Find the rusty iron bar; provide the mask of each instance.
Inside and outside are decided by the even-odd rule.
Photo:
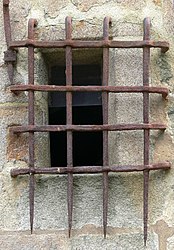
[[[13,84],[14,68],[14,62],[16,62],[16,51],[13,51],[15,50],[9,48],[9,46],[12,40],[11,33],[10,15],[9,12],[9,0],[3,0],[3,10],[4,26],[5,36],[7,47],[7,51],[4,52],[4,60],[7,65],[7,70],[10,82],[10,84]]]
[[[164,124],[159,124],[153,123],[149,124],[143,123],[145,124],[127,124],[105,125],[107,124],[101,125],[43,125],[39,126],[35,125],[17,126],[13,126],[9,128],[9,131],[13,133],[17,133],[36,132],[52,132],[71,131],[77,131],[82,132],[91,131],[95,132],[100,131],[117,131],[142,130],[146,129],[151,130],[164,130],[168,127]]]
[[[100,91],[104,92],[123,93],[141,93],[145,92],[152,93],[162,94],[163,97],[166,98],[168,94],[169,93],[168,88],[162,87],[139,86],[92,86],[67,86],[47,85],[33,85],[29,84],[27,85],[19,84],[21,85],[16,85],[10,86],[10,90],[16,94],[21,91],[27,91],[31,90],[38,91],[47,91],[68,92],[96,92]]]
[[[169,49],[169,43],[165,41],[152,41],[148,40],[138,41],[114,41],[112,40],[104,41],[98,40],[100,41],[88,41],[72,40],[58,41],[37,41],[30,39],[22,41],[14,41],[10,42],[9,47],[13,49],[15,48],[32,46],[36,48],[65,48],[66,46],[70,46],[73,48],[102,48],[106,47],[111,48],[125,48],[123,49],[130,48],[138,48],[149,47],[160,48],[163,53],[167,52]]]
[[[144,205],[143,209],[144,223],[144,244],[146,247],[147,237],[147,233],[148,213],[148,201],[149,181],[149,170],[144,170],[143,173],[144,180],[143,187],[144,185],[143,192],[143,201]],[[150,61],[150,48],[145,47],[144,49],[143,47],[143,86],[149,86],[149,81]],[[149,165],[149,157],[150,137],[150,130],[146,129],[144,129],[144,165]],[[143,123],[148,124],[149,122],[149,93],[145,92],[147,93],[143,93]],[[150,40],[150,19],[145,17],[144,22],[144,34],[143,39],[146,40]]]
[[[68,173],[68,178],[67,193],[68,213],[68,234],[70,238],[72,226],[72,222],[73,202],[73,175],[72,173]],[[72,50],[71,46],[66,46],[66,86],[72,86]],[[67,169],[69,169],[73,167],[73,151],[72,147],[73,143],[73,138],[72,131],[68,130],[67,131]],[[72,93],[70,92],[66,92],[66,124],[71,126],[72,122]],[[71,17],[66,17],[65,21],[66,37],[67,40],[71,40],[72,28],[72,22]]]
[[[81,166],[69,168],[65,167],[55,167],[49,168],[51,167],[45,168],[36,168],[32,171],[28,168],[24,169],[24,168],[19,169],[21,168],[12,169],[11,171],[11,175],[12,177],[16,177],[20,175],[26,175],[31,173],[36,174],[54,174],[58,175],[70,173],[79,174],[93,174],[107,172],[138,172],[146,170],[161,170],[159,169],[167,170],[171,168],[171,163],[169,162],[162,162],[160,163],[153,164],[147,165],[124,165],[122,166],[118,165],[108,166]]]
[[[109,181],[108,176],[108,172],[103,172],[103,228],[104,238],[106,238],[107,228],[107,223],[108,205],[108,183]],[[103,73],[102,86],[108,86],[109,76],[109,48],[103,48]],[[103,121],[103,125],[107,125],[108,123],[108,106],[109,96],[107,91],[102,93],[102,101]],[[107,129],[105,132],[103,129],[103,168],[109,165],[108,152],[108,133]],[[106,17],[104,18],[103,27],[103,40],[108,43],[109,37],[109,26],[111,22],[111,21],[110,17]]]
[[[11,33],[10,17],[9,10],[9,0],[3,0],[3,9],[4,23],[5,37],[7,46],[9,49],[9,45],[12,40]]]
[[[30,224],[31,234],[33,231],[34,211],[34,193],[35,185],[34,174],[31,172],[34,171],[34,147],[35,149],[34,142],[34,133],[35,132],[31,131],[29,133],[29,167],[30,171],[29,188],[29,193],[30,213]],[[34,48],[31,46],[29,46],[28,49],[28,81],[29,83],[34,85]],[[32,90],[31,89],[28,93],[28,121],[29,125],[34,125],[34,91]],[[28,26],[28,38],[30,39],[34,39],[34,29],[37,23],[35,19],[29,19]]]

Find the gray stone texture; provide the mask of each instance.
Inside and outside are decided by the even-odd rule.
[[[161,54],[159,49],[151,50],[150,81],[152,86],[164,86],[169,87],[170,93],[166,101],[159,95],[151,95],[150,102],[150,121],[166,123],[168,127],[164,133],[157,131],[151,132],[151,162],[171,161],[172,165],[171,170],[150,172],[148,240],[146,249],[143,245],[143,177],[142,173],[109,174],[108,236],[104,240],[102,234],[102,175],[80,175],[74,177],[73,229],[71,238],[67,238],[67,176],[40,175],[35,178],[35,205],[34,234],[30,236],[29,225],[28,176],[10,178],[10,170],[14,168],[26,168],[28,161],[28,136],[24,134],[18,137],[9,132],[9,126],[27,124],[27,92],[16,96],[9,91],[9,83],[6,66],[3,61],[3,53],[6,49],[2,15],[0,21],[0,131],[1,138],[0,149],[0,249],[19,250],[56,250],[87,250],[110,250],[114,249],[123,250],[131,249],[174,250],[174,187],[173,183],[174,173],[173,167],[174,161],[174,89],[173,85],[174,67],[174,42],[173,37],[174,29],[173,22],[174,8],[171,0],[90,0],[86,1],[76,0],[49,0],[31,0],[27,2],[11,0],[10,5],[12,35],[15,40],[25,39],[27,35],[27,22],[29,18],[35,18],[39,21],[36,30],[36,38],[42,40],[56,40],[65,38],[65,17],[69,15],[73,17],[73,38],[80,39],[98,39],[102,37],[102,25],[104,16],[112,16],[112,25],[110,29],[110,38],[117,40],[142,40],[143,30],[142,22],[145,17],[149,16],[152,20],[151,35],[153,40],[165,40],[170,42],[170,49],[165,55]],[[118,85],[137,86],[142,85],[142,50],[138,49],[122,50],[110,49],[110,85]],[[110,164],[143,164],[143,132],[134,132],[109,132],[109,158]],[[109,120],[110,124],[121,123],[141,123],[143,118],[142,111],[142,94],[109,94]],[[48,84],[49,66],[58,63],[64,63],[62,51],[54,50],[50,51],[35,49],[35,84]],[[44,133],[36,134],[35,161],[36,167],[46,167],[50,165],[49,141],[48,134]],[[36,93],[35,98],[35,111],[36,125],[48,124],[48,95],[43,93]],[[18,59],[15,69],[15,83],[27,83],[28,79],[27,70],[27,49],[20,49],[17,55]],[[98,62],[101,52],[80,51],[74,53],[74,62],[85,63],[84,57],[89,62]],[[2,1],[1,0],[0,10],[2,14]]]

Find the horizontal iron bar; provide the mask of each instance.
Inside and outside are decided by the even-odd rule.
[[[15,92],[18,91],[27,91],[31,90],[36,91],[51,91],[68,92],[72,91],[73,92],[86,92],[90,91],[91,92],[95,92],[97,91],[121,93],[126,92],[138,93],[140,92],[157,93],[162,94],[165,98],[168,94],[168,89],[163,87],[159,87],[133,86],[68,86],[48,85],[33,85],[29,84],[27,85],[14,85],[10,86],[10,90]]]
[[[133,130],[153,129],[154,130],[160,129],[161,130],[165,130],[167,126],[164,124],[152,124],[148,123],[150,124],[127,124],[107,125],[43,125],[39,126],[35,125],[17,126],[13,126],[9,128],[10,130],[10,132],[16,133],[35,132],[48,132],[53,131],[51,132],[70,131],[77,131],[81,132],[90,131],[114,131]]]
[[[161,48],[165,53],[169,48],[169,43],[165,41],[154,41],[150,40],[138,41],[117,41],[109,40],[89,41],[72,40],[56,41],[39,41],[28,39],[27,40],[21,41],[14,41],[10,42],[9,47],[12,48],[25,47],[32,46],[36,48],[63,48],[67,46],[71,46],[73,48],[100,48],[104,47],[111,48],[137,48],[150,47],[154,47]]]
[[[171,163],[169,162],[165,162],[161,163],[145,165],[129,165],[119,166],[115,165],[111,166],[82,166],[69,168],[65,167],[60,167],[40,168],[36,168],[33,170],[28,169],[30,168],[22,169],[12,169],[11,172],[11,176],[13,177],[17,177],[18,175],[35,174],[63,174],[72,173],[77,174],[88,173],[90,174],[108,172],[130,172],[143,171],[147,169],[150,170],[156,170],[163,169],[167,170],[171,167]]]

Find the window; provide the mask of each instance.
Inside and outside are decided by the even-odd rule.
[[[101,166],[103,163],[103,157],[102,152],[103,148],[102,132],[73,132],[73,166],[93,166],[97,165]],[[102,111],[101,92],[78,92],[73,94],[72,109],[72,123],[76,125],[97,125],[103,123],[102,118]],[[74,65],[72,69],[73,82],[76,86],[101,85],[102,79],[101,65],[91,64],[87,64],[85,65]],[[51,162],[51,167],[59,167],[67,165],[67,143],[66,132],[50,132],[50,140]],[[49,100],[49,125],[66,125],[66,98],[65,93],[51,92]],[[51,80],[50,82],[54,85],[66,85],[66,80],[65,73],[66,69],[65,66],[55,66],[51,68]]]

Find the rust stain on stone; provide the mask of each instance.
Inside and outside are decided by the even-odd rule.
[[[154,4],[160,6],[162,6],[162,0],[153,0]]]
[[[19,160],[27,162],[28,148],[28,140],[27,135],[24,134],[19,136],[11,133],[9,133],[8,138],[7,155],[7,160],[13,160],[11,159]]]
[[[84,26],[84,20],[80,20],[76,25],[77,28],[83,28]]]

